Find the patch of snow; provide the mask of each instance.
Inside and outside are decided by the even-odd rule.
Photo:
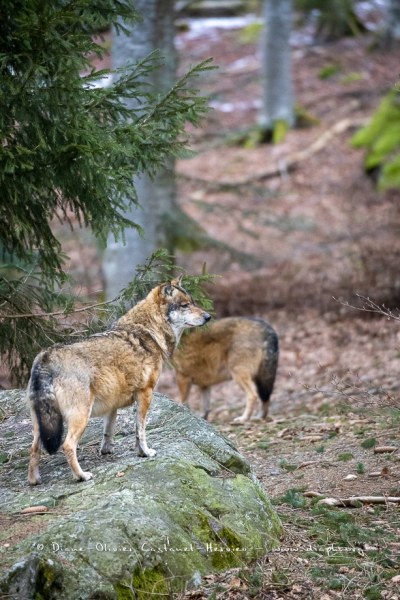
[[[216,100],[210,102],[209,105],[215,110],[225,113],[231,113],[235,111],[247,111],[255,109],[259,109],[261,106],[261,99],[254,99],[252,100],[233,103],[227,102],[220,102]]]
[[[241,16],[231,17],[190,18],[178,21],[178,23],[184,24],[189,30],[180,32],[176,37],[176,44],[177,48],[183,47],[185,41],[195,40],[199,38],[210,37],[214,38],[218,36],[218,30],[231,30],[243,28],[250,24],[263,22],[257,15],[251,14]]]
[[[242,57],[235,61],[225,69],[227,72],[231,72],[246,71],[255,69],[259,68],[260,64],[260,60],[254,55],[250,55],[248,56]]]

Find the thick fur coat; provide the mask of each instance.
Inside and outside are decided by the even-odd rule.
[[[104,420],[103,438],[101,444],[101,454],[112,452],[114,427],[118,409],[137,402],[136,444],[140,455],[151,457],[157,453],[147,445],[145,429],[147,412],[165,359],[171,357],[185,327],[202,326],[211,316],[194,303],[192,297],[182,288],[180,279],[157,286],[142,300],[117,321],[111,329],[78,342],[67,345],[57,345],[40,353],[33,363],[27,394],[33,426],[33,438],[28,475],[30,485],[40,484],[39,466],[40,454],[42,445],[51,455],[57,451],[62,441],[64,424],[68,427],[63,449],[76,480],[90,480],[93,474],[81,470],[77,457],[77,445],[91,416],[102,416]]]

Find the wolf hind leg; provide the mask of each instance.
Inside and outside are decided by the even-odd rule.
[[[246,394],[246,404],[245,409],[242,415],[234,419],[234,423],[242,424],[249,420],[254,411],[254,410],[257,405],[259,400],[256,386],[249,373],[241,368],[235,368],[231,370],[232,378]]]
[[[86,481],[92,479],[92,473],[83,471],[77,459],[77,445],[88,423],[89,419],[92,402],[89,402],[84,406],[75,405],[75,410],[68,415],[66,419],[68,427],[68,431],[63,446],[63,450],[76,480],[79,481]]]
[[[117,410],[113,410],[105,416],[103,422],[104,422],[103,435],[100,450],[101,454],[109,454],[113,452],[113,440]]]
[[[150,405],[152,397],[152,388],[148,388],[140,391],[137,394],[137,411],[136,434],[136,446],[139,456],[144,457],[152,457],[156,455],[156,451],[148,447],[146,437],[146,422],[148,409]]]
[[[28,481],[30,485],[37,485],[41,483],[41,480],[39,470],[39,464],[41,453],[41,447],[39,426],[37,417],[35,412],[32,408],[31,412],[31,416],[33,427],[33,440],[30,452],[30,458],[28,470]]]
[[[207,421],[211,408],[210,409],[211,404],[211,390],[210,386],[205,388],[201,388],[201,393],[203,405],[203,412],[204,410],[203,417]]]
[[[269,409],[269,400],[265,400],[261,399],[260,402],[261,404],[259,414],[259,418],[265,420],[270,421],[274,420],[268,415]]]

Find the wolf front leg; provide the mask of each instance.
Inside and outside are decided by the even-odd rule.
[[[179,391],[181,403],[187,403],[189,396],[191,388],[191,379],[178,371],[176,371],[176,379]]]
[[[151,402],[153,389],[152,387],[150,387],[138,391],[136,395],[137,403],[136,437],[136,446],[139,456],[146,457],[152,457],[156,455],[156,451],[148,447],[147,445],[145,428],[146,428],[147,413]]]

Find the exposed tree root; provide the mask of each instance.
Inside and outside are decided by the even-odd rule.
[[[232,260],[236,261],[244,267],[250,269],[255,269],[260,267],[262,263],[257,257],[251,254],[238,250],[226,243],[209,236],[199,223],[194,220],[181,210],[177,209],[174,213],[173,219],[169,218],[166,226],[171,230],[169,236],[172,239],[174,247],[184,252],[191,252],[203,249],[215,249],[221,252],[226,252]]]

